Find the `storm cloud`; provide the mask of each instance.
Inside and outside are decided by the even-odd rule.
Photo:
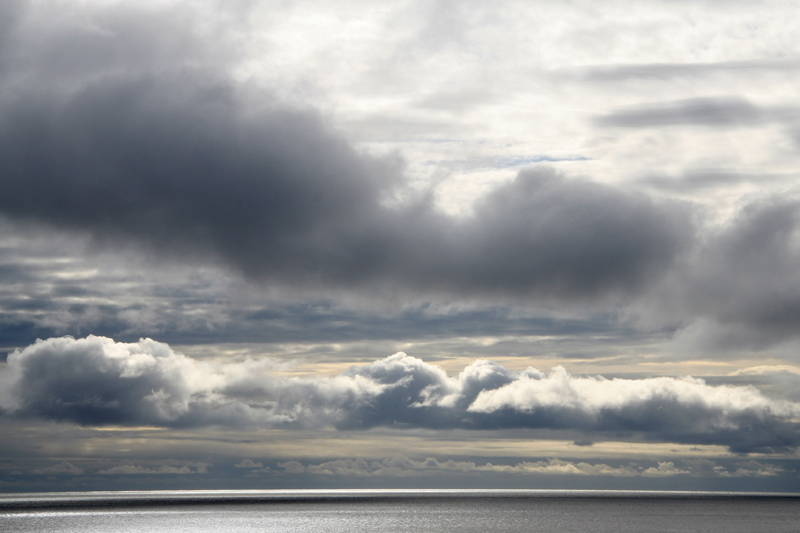
[[[358,150],[310,106],[293,106],[259,83],[241,82],[222,66],[231,46],[222,16],[212,25],[194,19],[200,15],[180,5],[157,8],[96,7],[79,10],[53,5],[63,15],[47,26],[41,12],[14,5],[4,31],[6,76],[0,84],[0,214],[13,220],[44,224],[90,236],[99,248],[115,250],[133,245],[160,259],[224,265],[252,280],[318,288],[363,288],[453,295],[542,296],[584,301],[612,293],[633,294],[664,271],[691,239],[693,228],[686,207],[584,180],[569,179],[551,169],[528,170],[477,200],[471,216],[449,216],[436,205],[433,191],[413,189],[399,157],[373,157]],[[223,11],[235,19],[236,8]]]
[[[632,293],[665,270],[690,239],[693,230],[686,209],[597,183],[568,179],[551,170],[525,171],[479,200],[471,217],[452,217],[438,210],[429,194],[409,194],[397,161],[362,156],[313,113],[272,107],[254,112],[232,86],[206,82],[197,73],[172,76],[101,79],[59,99],[47,94],[26,94],[7,102],[0,112],[1,212],[7,216],[89,233],[100,246],[143,245],[157,256],[222,262],[254,280],[274,280],[316,286],[380,286],[455,293],[532,294],[583,299],[614,292]]]
[[[744,204],[726,223],[710,228],[689,259],[672,273],[673,278],[656,291],[648,304],[660,320],[685,321],[688,316],[693,320],[684,333],[688,336],[695,336],[701,344],[726,346],[730,349],[742,346],[760,348],[798,336],[797,324],[800,317],[800,282],[797,266],[800,261],[800,200],[795,193],[788,192],[778,195],[762,195]]]
[[[286,377],[271,371],[269,366],[254,360],[220,363],[196,361],[173,351],[169,346],[145,338],[137,343],[116,343],[110,339],[90,336],[84,339],[51,338],[10,354],[4,378],[11,396],[5,399],[7,416],[48,419],[90,426],[116,425],[174,427],[202,426],[325,428],[361,430],[373,427],[487,429],[522,428],[590,434],[594,440],[607,438],[724,445],[737,452],[794,450],[800,443],[800,404],[770,399],[752,386],[709,386],[702,379],[663,377],[634,380],[571,376],[561,366],[546,374],[534,368],[514,372],[491,361],[475,361],[453,378],[437,367],[401,353],[328,377]]]
[[[799,64],[797,60],[763,60],[706,62],[617,64],[594,66],[586,66],[565,71],[559,71],[554,74],[563,77],[573,77],[583,81],[596,82],[624,82],[634,79],[644,79],[667,80],[675,78],[687,79],[704,78],[714,75],[720,75],[744,73],[755,75],[777,71],[796,70]]]
[[[220,265],[263,286],[316,290],[343,289],[366,295],[387,294],[449,300],[479,298],[496,303],[605,303],[608,296],[628,302],[658,293],[666,278],[683,280],[680,286],[669,285],[667,299],[684,319],[731,320],[730,305],[717,297],[700,300],[692,296],[716,284],[745,301],[771,296],[746,289],[737,272],[721,272],[713,284],[699,283],[713,255],[735,262],[734,253],[720,249],[727,238],[700,224],[696,206],[659,200],[615,186],[574,178],[547,167],[524,170],[478,197],[464,216],[449,215],[436,204],[434,191],[414,189],[399,157],[376,157],[359,150],[319,112],[287,104],[264,87],[235,81],[220,65],[230,43],[220,38],[218,51],[208,44],[221,28],[199,24],[178,6],[154,10],[117,7],[66,13],[50,27],[20,4],[11,5],[3,36],[10,44],[2,57],[8,74],[0,84],[0,214],[16,222],[42,224],[89,237],[97,248],[115,251],[132,246],[146,256],[191,265]],[[597,119],[603,125],[630,127],[751,124],[772,120],[776,111],[734,97],[677,100],[617,111]],[[794,335],[792,327],[772,328],[780,338]],[[779,263],[791,249],[771,250]],[[742,321],[759,322],[758,316],[742,316]]]

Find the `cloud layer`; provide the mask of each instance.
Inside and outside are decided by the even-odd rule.
[[[331,377],[286,378],[268,371],[266,364],[255,361],[216,363],[196,361],[173,351],[169,346],[147,339],[131,345],[92,335],[84,339],[51,338],[11,354],[3,377],[12,396],[4,401],[7,414],[93,425],[194,426],[326,428],[357,430],[375,427],[488,429],[521,428],[562,431],[602,438],[726,445],[735,452],[784,451],[800,446],[800,404],[770,399],[753,387],[711,386],[699,379],[663,377],[637,380],[571,376],[560,367],[547,374],[532,368],[517,373],[490,361],[475,361],[454,378],[435,366],[400,353]]]
[[[371,285],[460,294],[532,294],[584,300],[612,292],[635,292],[667,268],[691,239],[692,229],[686,210],[609,186],[566,178],[551,170],[526,171],[479,200],[471,217],[448,217],[435,206],[430,196],[409,193],[396,163],[359,156],[344,139],[328,130],[316,115],[277,107],[253,111],[231,85],[207,82],[203,71],[176,75],[117,76],[92,81],[65,95],[27,92],[7,100],[0,110],[0,156],[5,162],[0,178],[3,189],[0,211],[8,216],[88,232],[98,243],[113,247],[131,243],[143,245],[159,256],[195,258],[226,263],[251,278],[309,285],[360,287]]]
[[[4,5],[0,53],[0,216],[24,225],[70,230],[105,250],[134,249],[146,257],[224,268],[262,286],[327,296],[343,288],[355,300],[387,296],[401,300],[477,301],[488,305],[592,309],[609,303],[634,304],[651,330],[687,329],[686,335],[736,346],[760,347],[796,337],[799,300],[797,270],[800,202],[785,191],[745,201],[735,216],[719,225],[703,222],[699,206],[650,197],[624,188],[625,171],[599,182],[543,167],[521,171],[482,189],[459,217],[443,210],[434,185],[420,187],[397,157],[368,156],[309,104],[286,104],[279,82],[270,87],[237,71],[246,59],[236,35],[238,8],[202,3],[191,9],[180,3],[146,7],[49,5],[57,15],[15,1]],[[677,138],[695,139],[686,131],[727,132],[764,127],[794,128],[798,113],[784,101],[755,102],[738,95],[680,93],[670,97],[637,95],[635,107],[620,108],[611,100],[595,103],[580,125],[595,135],[619,135],[669,126]],[[795,60],[730,60],[695,63],[613,63],[577,68],[595,82],[684,78],[687,73],[790,72]],[[160,333],[154,324],[176,321],[164,311],[134,309],[118,319],[107,301],[95,311],[107,321],[90,320],[78,305],[55,327],[35,334],[87,333],[81,322],[115,335],[132,322],[143,335]],[[685,180],[666,180],[678,189],[743,181],[728,167],[697,174],[684,165]],[[30,297],[2,305],[14,324],[38,299]],[[592,160],[588,157],[533,156],[529,153],[504,155],[510,161]],[[9,265],[8,279],[31,272],[30,266]],[[71,295],[90,290],[73,284]],[[621,307],[605,308],[613,316]]]
[[[420,460],[411,459],[406,457],[394,457],[376,461],[369,461],[362,459],[338,459],[316,464],[304,465],[298,461],[287,461],[278,465],[287,473],[334,476],[357,476],[361,477],[382,476],[419,476],[440,475],[444,472],[455,473],[490,472],[494,473],[515,474],[602,476],[630,477],[639,476],[651,477],[689,474],[689,471],[676,468],[672,462],[661,462],[655,467],[610,466],[606,464],[592,464],[585,462],[571,462],[554,458],[547,461],[523,462],[512,465],[487,463],[479,465],[472,461],[439,460],[430,457]]]
[[[743,491],[772,476],[790,491],[797,468],[800,340],[800,199],[797,177],[800,137],[798,16],[786,3],[648,2],[531,2],[384,1],[380,9],[361,1],[232,2],[228,1],[0,0],[0,422],[10,429],[0,439],[0,486],[8,490],[75,489],[72,477],[95,478],[93,488],[231,485],[226,478],[285,485],[291,476],[278,461],[324,487],[350,475],[356,484],[423,471],[434,485],[473,470],[476,487],[502,474],[520,487],[539,474],[576,473],[563,487],[620,482],[631,489],[673,478],[664,488],[730,488],[728,476],[741,477]],[[689,462],[686,457],[726,456],[722,451],[787,453],[780,465]],[[607,456],[629,447],[648,462],[624,464]],[[515,371],[487,360],[538,361],[538,369]],[[302,365],[284,374],[279,363],[256,358],[266,354]],[[404,458],[407,445],[439,459]],[[547,440],[531,447],[518,439],[526,437]],[[673,377],[691,372],[708,380]]]
[[[796,111],[783,109],[777,110],[762,109],[741,98],[729,98],[702,98],[652,104],[631,109],[619,110],[597,119],[597,124],[605,126],[643,128],[652,127],[679,126],[731,127],[736,126],[755,126],[771,120],[792,119],[798,115]]]
[[[104,247],[142,246],[157,256],[222,263],[252,279],[319,287],[363,287],[454,295],[538,296],[584,300],[613,293],[635,293],[666,269],[691,239],[693,229],[684,208],[609,186],[566,178],[551,170],[526,171],[477,200],[471,217],[448,216],[436,206],[431,191],[414,191],[397,158],[373,158],[358,152],[316,113],[279,103],[267,90],[231,80],[218,53],[207,46],[217,26],[200,25],[179,8],[133,9],[119,7],[64,12],[65,21],[44,29],[36,11],[15,10],[6,34],[12,49],[30,51],[6,56],[7,79],[0,86],[0,188],[0,215],[86,233]]]

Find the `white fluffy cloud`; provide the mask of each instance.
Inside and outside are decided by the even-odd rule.
[[[252,360],[225,363],[197,361],[174,351],[168,345],[144,338],[137,343],[119,343],[107,338],[90,336],[81,340],[68,337],[45,339],[10,355],[5,371],[12,399],[4,408],[10,415],[67,421],[89,426],[118,425],[332,428],[357,430],[380,426],[471,429],[524,428],[579,432],[600,439],[610,434],[636,440],[726,445],[738,452],[793,449],[799,445],[799,404],[771,399],[752,386],[712,386],[696,378],[611,379],[572,376],[559,366],[548,374],[532,368],[513,372],[494,362],[476,361],[452,378],[440,368],[401,353],[328,377],[286,378],[270,372],[264,363]]]

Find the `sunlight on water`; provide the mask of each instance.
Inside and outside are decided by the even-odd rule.
[[[0,497],[0,531],[30,532],[41,531],[72,533],[151,531],[178,532],[201,531],[207,533],[239,531],[243,532],[412,531],[500,531],[571,532],[696,531],[733,533],[758,531],[795,532],[800,521],[800,496],[681,493],[560,491],[175,491],[125,493],[82,493],[35,495],[9,495]]]

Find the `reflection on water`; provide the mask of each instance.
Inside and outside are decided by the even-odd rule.
[[[9,495],[0,497],[0,531],[104,532],[159,531],[169,532],[200,531],[206,533],[257,532],[395,531],[399,532],[452,531],[474,532],[497,531],[569,532],[698,531],[731,533],[761,531],[797,533],[800,522],[800,496],[751,496],[693,493],[538,491],[201,491],[165,492],[75,493],[52,495]]]

